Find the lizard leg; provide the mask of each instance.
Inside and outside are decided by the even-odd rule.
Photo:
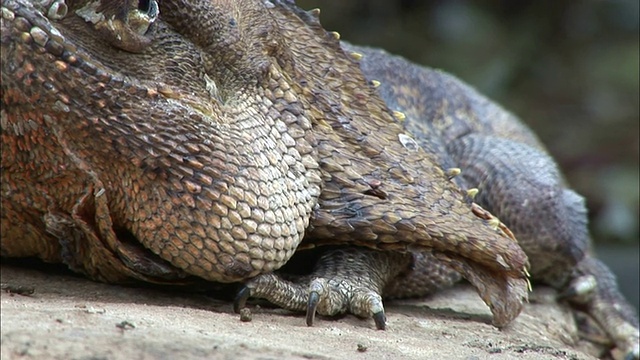
[[[553,160],[541,151],[524,144],[505,139],[488,136],[471,135],[458,140],[450,146],[459,156],[464,181],[472,185],[477,184],[480,191],[476,198],[479,203],[489,209],[510,227],[517,236],[520,244],[531,260],[532,279],[552,286],[559,290],[577,310],[584,311],[600,325],[617,347],[631,358],[638,358],[640,352],[638,322],[635,312],[619,292],[615,278],[607,267],[589,254],[590,238],[587,228],[586,209],[582,198],[566,187]]]
[[[443,168],[458,167],[463,171],[455,180],[463,189],[476,187],[480,190],[475,200],[505,223],[515,234],[519,243],[530,259],[533,280],[549,284],[560,290],[576,291],[575,286],[591,282],[595,290],[584,310],[598,321],[621,349],[638,348],[638,326],[634,312],[620,296],[609,270],[601,264],[592,266],[587,270],[582,269],[583,263],[596,263],[588,255],[589,239],[585,206],[582,198],[566,187],[553,159],[547,155],[533,133],[516,118],[457,79],[441,72],[420,67],[380,51],[343,44],[348,49],[365,54],[360,64],[367,78],[379,82],[378,91],[390,108],[405,113],[404,128],[415,136],[417,142],[424,148],[433,148],[440,155],[440,164]]]
[[[277,274],[263,274],[249,281],[239,293],[234,306],[236,313],[242,308],[249,297],[262,298],[286,309],[294,311],[306,311],[306,321],[309,326],[313,324],[316,313],[327,316],[333,316],[348,313],[364,318],[373,318],[377,329],[384,329],[386,321],[382,299],[382,293],[385,286],[401,272],[412,264],[412,255],[393,252],[384,252],[355,247],[329,250],[320,256],[311,274],[297,277],[290,281]]]
[[[559,296],[559,299],[566,299],[577,309],[583,311],[592,317],[608,335],[618,349],[625,355],[625,359],[640,359],[640,332],[638,326],[638,319],[631,305],[624,299],[617,286],[615,277],[607,267],[600,261],[588,255],[578,264],[569,284]],[[587,328],[586,332],[590,332]]]

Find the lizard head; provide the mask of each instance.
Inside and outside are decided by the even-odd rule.
[[[246,87],[264,81],[268,76],[270,65],[276,61],[281,67],[290,66],[292,61],[274,20],[269,14],[270,2],[220,0],[216,1],[96,0],[48,0],[40,2],[17,1],[21,6],[17,14],[27,20],[24,24],[26,31],[34,31],[47,53],[31,54],[33,60],[38,56],[46,57],[45,62],[62,55],[65,50],[83,61],[83,66],[125,79],[135,79],[137,84],[150,88],[160,84],[182,93],[198,97],[200,101],[225,101]],[[4,31],[6,44],[12,39],[6,39],[11,31]]]
[[[284,10],[266,1],[224,1],[2,0],[2,129],[12,142],[27,141],[27,146],[16,145],[16,157],[34,164],[2,162],[37,183],[35,173],[54,173],[45,180],[62,213],[75,211],[65,204],[67,194],[85,191],[90,183],[102,200],[107,198],[105,212],[95,214],[113,220],[113,226],[96,229],[102,239],[117,238],[121,243],[104,241],[113,253],[127,251],[113,229],[120,230],[172,265],[212,281],[236,281],[279,267],[291,256],[304,233],[320,190],[320,179],[309,138],[310,122],[299,101],[297,89],[288,72],[293,63],[271,12]],[[207,264],[179,250],[185,246],[209,248]],[[51,182],[64,173],[74,175],[65,189]],[[46,167],[55,161],[73,162],[62,167]],[[266,253],[255,247],[266,240]],[[203,243],[194,245],[195,230]],[[39,132],[32,143],[29,131]],[[197,218],[201,225],[185,225]],[[91,210],[85,221],[93,223]]]

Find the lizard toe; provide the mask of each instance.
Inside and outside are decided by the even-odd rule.
[[[377,289],[371,289],[365,286],[361,286],[362,279],[337,276],[330,279],[324,278],[316,278],[311,281],[309,288],[309,295],[308,299],[306,320],[308,326],[312,326],[316,313],[326,316],[334,316],[349,313],[362,318],[373,318],[377,329],[385,329],[386,325],[386,320],[382,298]]]
[[[236,313],[240,313],[241,309],[245,308],[247,300],[250,298],[251,294],[251,289],[245,285],[238,292],[235,297],[233,305],[234,311]]]
[[[246,306],[246,302],[251,298],[264,299],[275,305],[287,310],[298,312],[304,311],[308,297],[306,283],[302,277],[291,281],[284,278],[278,274],[272,273],[268,273],[257,276],[246,282],[236,295],[234,302],[234,312],[239,313],[241,309]]]
[[[262,274],[246,282],[236,296],[234,304],[234,312],[240,312],[249,298],[259,298],[264,299],[279,307],[296,312],[306,312],[306,322],[309,327],[314,324],[316,315],[333,316],[348,314],[367,319],[372,318],[377,329],[386,329],[386,318],[381,294],[386,284],[410,263],[410,257],[403,254],[370,250],[359,248],[338,248],[324,251],[318,258],[314,268],[310,273],[302,275],[292,275],[286,272]]]
[[[386,316],[384,312],[384,310],[383,310],[373,314],[373,318],[375,323],[378,330],[385,330],[386,328]]]
[[[309,297],[307,305],[306,318],[306,322],[307,326],[312,326],[315,320],[315,316],[320,299],[320,295],[318,292],[314,291],[309,293]]]

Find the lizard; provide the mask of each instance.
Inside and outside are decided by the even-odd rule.
[[[357,47],[345,44],[346,50],[365,54],[360,66],[369,80],[379,82],[380,93],[390,107],[405,114],[404,128],[415,135],[420,145],[436,147],[436,152],[449,154],[450,158],[441,159],[441,166],[460,165],[461,175],[455,178],[464,189],[475,186],[480,190],[474,200],[508,225],[531,260],[531,276],[534,281],[552,286],[561,292],[559,298],[569,299],[573,306],[590,314],[631,358],[638,358],[638,320],[636,312],[619,291],[613,273],[593,254],[587,223],[587,210],[582,197],[569,188],[556,164],[535,134],[517,118],[454,77],[443,72],[417,66],[401,58],[376,49]],[[437,127],[441,142],[435,142],[427,136]]]
[[[415,65],[400,57],[388,54],[383,50],[352,45],[344,41],[340,43],[345,52],[355,54],[369,83],[376,87],[388,106],[400,115],[398,120],[423,148],[436,155],[442,168],[455,170],[453,176],[460,187],[479,191],[473,199],[506,223],[513,231],[532,262],[531,275],[536,282],[552,286],[560,291],[559,299],[569,301],[574,308],[590,314],[620,349],[624,349],[629,359],[638,358],[638,318],[636,312],[619,291],[613,274],[593,253],[587,225],[587,211],[582,197],[569,188],[556,164],[535,134],[516,117],[449,74]],[[327,257],[316,271],[326,277],[338,277],[342,282],[345,264],[369,264],[354,268],[352,276],[361,280],[368,278],[367,273],[376,273],[375,280],[366,286],[389,298],[425,296],[459,281],[460,275],[427,252],[414,253],[412,257],[356,251],[338,250],[338,259]],[[297,293],[297,306],[273,296],[270,287],[281,285],[282,279],[275,280],[269,275],[265,281],[252,281],[245,295],[263,296],[273,302],[307,312],[307,322],[312,324],[314,309],[306,306],[310,293],[332,293],[321,312],[335,314],[337,306],[330,301],[341,303],[337,281],[330,285],[317,280],[315,274],[307,277],[300,284],[287,284],[290,288],[288,293]],[[382,309],[381,300],[376,308]],[[317,306],[318,298],[312,301]]]
[[[37,256],[49,262],[61,262],[93,279],[118,283],[132,278],[152,282],[171,282],[194,276],[213,282],[236,282],[271,273],[288,262],[306,235],[307,244],[357,245],[383,250],[407,251],[413,248],[430,249],[465,273],[494,312],[494,324],[504,326],[520,312],[527,288],[527,257],[503,225],[496,224],[453,183],[428,153],[417,147],[407,148],[397,139],[404,132],[373,88],[359,88],[366,82],[355,60],[343,54],[331,57],[340,48],[319,25],[311,26],[305,14],[287,2],[230,1],[95,1],[39,2],[7,0],[3,2],[2,75],[2,192],[2,256]]]
[[[373,278],[368,288],[356,289],[351,312],[374,318],[378,327],[385,327],[380,288],[406,270],[404,263],[425,270],[436,264],[429,284],[450,283],[461,273],[476,287],[493,312],[496,326],[504,326],[517,316],[526,297],[527,257],[501,221],[474,203],[463,187],[469,179],[449,180],[457,171],[443,167],[443,149],[434,147],[432,130],[407,129],[399,119],[405,115],[391,111],[389,102],[362,73],[359,53],[344,52],[336,36],[325,31],[316,19],[317,12],[305,13],[289,2],[227,1],[2,1],[2,256],[37,256],[48,262],[62,262],[94,279],[115,283],[134,279],[152,282],[182,283],[194,276],[217,282],[249,281],[239,295],[238,308],[248,296],[260,296],[258,286],[266,283],[292,309],[307,308],[309,323],[316,312],[344,311],[344,298],[327,308],[326,279],[312,279],[312,291],[292,297],[289,283],[272,274],[302,248],[336,244],[342,248],[326,253],[324,264],[357,267],[352,258],[365,257],[364,277],[384,271],[384,282]],[[617,345],[627,350],[634,337],[626,335]],[[353,292],[348,286],[337,292]]]

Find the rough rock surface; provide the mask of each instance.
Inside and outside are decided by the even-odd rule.
[[[568,309],[553,302],[554,291],[537,287],[535,296],[514,323],[504,330],[498,330],[490,324],[491,313],[471,287],[461,285],[424,300],[390,302],[387,306],[388,327],[386,331],[376,331],[371,320],[363,321],[351,316],[333,320],[322,318],[312,327],[305,326],[303,317],[280,310],[253,307],[252,322],[241,322],[229,303],[215,300],[203,295],[171,292],[163,290],[131,288],[96,283],[67,273],[50,277],[51,271],[33,270],[3,262],[1,270],[1,359],[303,359],[423,359],[427,358],[486,359],[594,359],[580,350],[582,343],[576,344],[577,335]],[[11,293],[20,290],[34,290],[32,295]]]

